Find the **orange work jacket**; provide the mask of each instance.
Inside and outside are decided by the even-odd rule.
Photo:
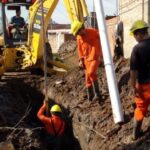
[[[88,29],[85,29],[85,34],[81,36],[82,35],[77,35],[77,40],[78,52],[80,60],[81,58],[85,58],[87,61],[98,60],[102,57],[102,50],[101,46],[100,39],[99,35],[98,30],[90,28],[86,28]]]
[[[58,136],[62,135],[62,134],[64,131],[65,126],[65,122],[59,117],[55,115],[53,115],[50,117],[45,116],[44,113],[46,109],[46,104],[44,103],[43,105],[39,110],[37,114],[37,116],[45,125],[47,131],[50,135],[54,136]]]

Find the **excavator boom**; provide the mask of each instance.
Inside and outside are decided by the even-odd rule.
[[[43,0],[43,6],[44,11],[42,12],[41,7],[41,2],[42,1],[38,0],[30,7],[29,13],[30,15],[30,21],[28,39],[28,46],[30,47],[32,55],[32,62],[35,64],[38,58],[43,56],[43,50],[42,52],[43,46],[43,38],[42,40],[43,34],[41,29],[42,25],[42,14],[43,12],[44,14],[44,30],[45,28],[44,34],[46,34],[48,24],[49,24],[51,16],[56,7],[58,3],[58,0]],[[75,20],[79,20],[83,22],[84,22],[84,17],[88,16],[88,13],[87,8],[85,2],[85,0],[64,0],[64,3],[70,19],[72,23]]]
[[[22,0],[22,3],[20,3],[20,0],[0,0],[1,5],[2,7],[1,11],[5,11],[5,7],[9,5],[9,6],[14,7],[14,5],[19,6],[23,4],[28,4],[26,5],[32,4],[29,8],[29,18],[28,35],[26,44],[21,44],[11,47],[11,45],[7,44],[6,45],[5,38],[1,39],[0,37],[1,44],[4,44],[0,48],[2,52],[2,54],[0,54],[0,75],[11,68],[12,69],[24,69],[36,66],[36,68],[42,68],[44,62],[43,61],[43,52],[44,44],[47,45],[49,44],[47,39],[43,38],[44,37],[45,37],[48,25],[51,19],[51,16],[57,5],[59,1],[60,0]],[[80,20],[78,21],[84,22],[84,17],[88,16],[87,6],[86,5],[85,0],[64,0],[64,4],[66,8],[69,18],[72,22],[75,20]],[[58,67],[66,69],[67,67],[63,66],[65,65],[54,61],[49,57],[47,61],[47,63]],[[6,27],[5,28],[6,23],[5,19],[3,22],[4,26],[4,31]],[[5,18],[5,14],[7,13],[3,12],[3,18]],[[49,51],[50,49],[50,45],[48,49]]]

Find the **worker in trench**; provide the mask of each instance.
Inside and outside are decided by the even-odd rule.
[[[135,40],[138,42],[134,47],[132,51],[130,62],[130,76],[131,94],[135,96],[134,100],[135,98],[136,107],[134,111],[134,117],[133,132],[132,139],[135,140],[141,135],[141,128],[143,120],[147,113],[149,104],[150,104],[150,57],[150,37],[148,33],[148,27],[149,27],[147,23],[141,20],[138,20],[134,22],[130,30],[130,34],[134,36]]]
[[[46,116],[45,114],[47,106],[46,108],[46,102],[44,102],[42,106],[39,110],[37,114],[37,116],[44,124],[46,128],[48,135],[47,133],[46,139],[46,143],[50,143],[48,145],[48,150],[50,146],[51,147],[55,149],[56,150],[61,150],[61,146],[62,148],[63,146],[64,137],[65,125],[66,127],[65,122],[62,118],[62,110],[59,105],[56,104],[51,107],[50,112],[50,116]]]
[[[96,72],[102,60],[102,52],[99,34],[97,30],[92,28],[85,28],[83,23],[77,20],[73,22],[71,26],[71,31],[74,36],[76,36],[77,41],[77,45],[79,58],[79,67],[84,69],[85,71],[86,82],[87,96],[89,101],[98,100],[100,100],[101,97],[98,82]]]

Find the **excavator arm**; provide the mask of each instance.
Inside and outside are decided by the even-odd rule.
[[[58,0],[43,0],[43,13],[41,9],[41,0],[36,0],[36,2],[30,7],[29,12],[30,20],[28,36],[28,40],[27,44],[30,50],[31,54],[31,60],[33,64],[36,64],[37,60],[43,57],[43,34],[47,35],[46,34],[46,31],[52,14],[56,7],[58,3]],[[83,22],[84,22],[84,17],[88,16],[88,13],[86,5],[85,0],[64,0],[64,3],[70,19],[72,23],[75,20],[79,20]],[[44,33],[42,33],[42,12],[43,14],[44,12]],[[25,64],[25,66],[27,65],[29,64]],[[54,61],[53,64],[55,64]],[[29,65],[31,64],[30,62]]]
[[[47,28],[51,18],[51,16],[57,5],[59,1],[60,0],[37,0],[30,6],[29,11],[29,19],[28,36],[27,43],[25,46],[24,44],[16,47],[5,47],[7,46],[2,47],[2,51],[3,51],[2,55],[0,55],[0,75],[4,73],[6,71],[10,69],[18,69],[16,70],[31,68],[33,67],[38,68],[42,68],[44,63],[43,58],[43,46],[48,44],[48,40],[44,38],[46,34]],[[74,20],[78,20],[84,22],[84,17],[88,16],[87,6],[86,5],[85,0],[64,0],[64,4],[68,13],[68,15],[72,23]],[[52,60],[49,58],[47,58],[47,63],[53,65],[57,67],[63,68],[67,70],[67,67],[63,64],[59,62]],[[0,0],[0,2],[4,3],[8,0]],[[50,68],[48,72],[50,72],[51,68]],[[19,0],[15,1],[19,2]],[[44,31],[43,33],[43,29],[44,27]]]

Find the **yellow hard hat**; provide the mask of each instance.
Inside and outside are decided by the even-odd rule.
[[[83,25],[83,23],[77,20],[75,20],[71,25],[71,33],[75,36],[79,30]]]
[[[55,104],[55,105],[51,107],[50,111],[53,112],[62,112],[62,111],[59,105]]]
[[[148,28],[149,26],[147,23],[142,20],[138,20],[134,22],[130,30],[130,35],[133,35],[134,31],[135,31],[139,29]]]

